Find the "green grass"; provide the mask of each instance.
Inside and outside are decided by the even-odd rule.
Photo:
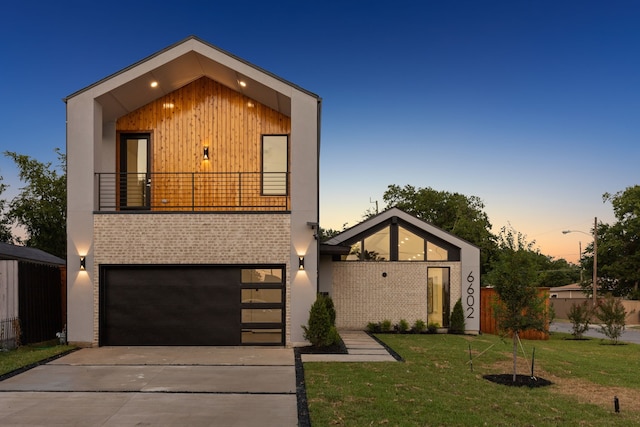
[[[580,341],[568,340],[566,334],[552,334],[550,341],[523,341],[528,364],[519,349],[519,374],[529,375],[532,349],[536,347],[535,375],[555,382],[551,386],[539,388],[518,388],[495,384],[482,378],[484,374],[512,373],[511,341],[502,342],[498,336],[486,335],[474,337],[450,335],[378,335],[381,339],[401,355],[406,363],[305,363],[305,378],[312,426],[367,426],[374,425],[397,426],[557,426],[617,426],[640,425],[640,345],[609,345],[598,339]],[[621,413],[614,413],[613,395],[619,396]],[[472,373],[469,363],[469,343],[474,357]]]
[[[65,345],[57,345],[50,343],[39,343],[20,347],[14,350],[0,352],[0,376],[13,371],[30,365],[70,350],[76,347]]]

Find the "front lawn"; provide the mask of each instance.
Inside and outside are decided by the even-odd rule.
[[[312,426],[453,426],[558,426],[617,426],[640,425],[640,346],[632,344],[610,345],[599,339],[573,341],[565,334],[552,334],[550,341],[523,341],[527,361],[519,354],[519,374],[530,374],[531,352],[535,346],[535,375],[553,382],[551,386],[535,388],[503,386],[483,379],[482,375],[512,373],[511,340],[504,341],[493,335],[471,336],[447,335],[378,335],[378,337],[402,356],[406,362],[364,363],[328,363],[310,362],[304,364],[307,396]],[[619,398],[620,413],[614,413],[614,396]],[[474,357],[472,372],[469,362],[469,343]]]
[[[67,345],[58,345],[51,343],[40,343],[37,344],[22,346],[14,350],[8,351],[0,351],[0,376],[4,375],[19,369],[27,367],[39,362],[74,349],[75,347]]]

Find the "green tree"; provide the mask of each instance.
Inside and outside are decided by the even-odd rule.
[[[572,264],[561,258],[556,260],[552,257],[539,254],[540,277],[539,282],[541,286],[550,287],[557,287],[580,282],[580,268],[578,265]]]
[[[20,193],[10,202],[7,215],[10,220],[21,226],[26,230],[27,236],[24,242],[27,246],[35,247],[60,257],[66,258],[66,157],[60,150],[56,149],[60,166],[60,173],[52,167],[51,163],[43,163],[24,155],[6,151],[4,155],[14,160],[19,170],[19,178],[27,185],[20,189]]]
[[[610,293],[614,296],[624,297],[629,296],[639,296],[640,271],[640,185],[635,185],[613,194],[607,193],[603,195],[603,202],[611,202],[616,220],[614,224],[599,223],[597,227],[598,245],[598,290],[602,295]],[[582,262],[582,266],[585,271],[585,282],[584,287],[590,290],[593,271],[593,242],[587,246]]]
[[[583,334],[589,330],[589,324],[593,311],[588,300],[581,303],[573,303],[570,308],[567,316],[572,324],[572,335],[577,339],[582,339]]]
[[[497,249],[495,236],[490,231],[492,226],[487,215],[484,211],[484,204],[481,199],[475,196],[466,196],[461,194],[435,190],[429,187],[423,188],[418,188],[408,185],[401,187],[397,185],[389,185],[383,196],[384,201],[387,207],[397,207],[402,210],[472,243],[481,249],[481,268],[483,274],[488,271],[490,261]]]
[[[602,323],[601,328],[602,333],[606,335],[614,344],[617,344],[619,338],[624,331],[625,327],[626,311],[620,299],[608,294],[604,299],[600,300],[597,308],[596,315]]]
[[[0,242],[5,243],[13,243],[14,239],[11,230],[11,221],[5,213],[6,207],[6,201],[7,200],[0,198]],[[8,187],[2,182],[4,177],[0,176],[0,197]]]
[[[534,330],[545,331],[547,317],[545,297],[540,295],[537,287],[539,279],[539,274],[537,262],[537,253],[534,249],[535,242],[527,242],[525,236],[518,232],[503,227],[499,237],[499,249],[491,270],[487,276],[487,282],[495,288],[499,300],[494,302],[494,314],[499,328],[503,334],[511,334],[513,339],[513,381],[516,382],[517,360],[517,345],[520,332],[533,329]]]

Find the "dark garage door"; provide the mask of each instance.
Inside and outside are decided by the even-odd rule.
[[[241,292],[239,268],[196,266],[114,266],[101,269],[100,292],[100,345],[241,345]]]

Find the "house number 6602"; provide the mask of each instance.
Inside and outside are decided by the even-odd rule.
[[[473,286],[475,279],[471,271],[467,277],[468,284],[466,300],[467,308],[468,313],[467,318],[474,318],[474,309],[475,301],[474,290]]]

